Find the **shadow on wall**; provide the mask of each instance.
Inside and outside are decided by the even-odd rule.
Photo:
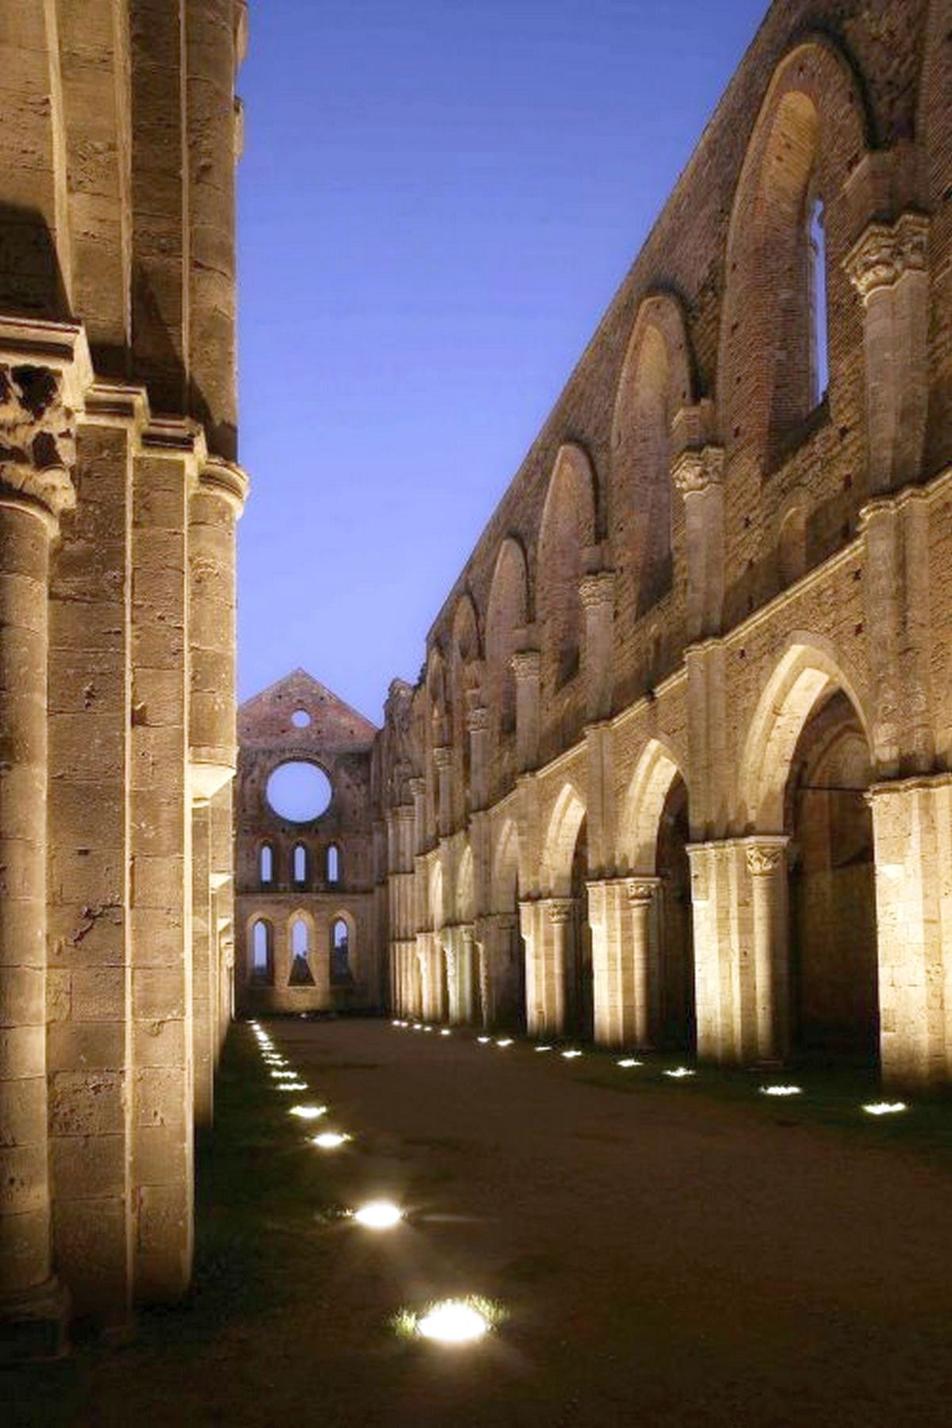
[[[67,320],[71,314],[57,250],[46,219],[38,210],[0,202],[0,311],[51,320]]]

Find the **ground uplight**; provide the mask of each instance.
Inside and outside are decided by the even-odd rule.
[[[695,1070],[682,1066],[671,1069],[665,1070],[663,1074],[667,1077],[674,1079],[681,1079],[695,1075]]]
[[[561,1053],[563,1059],[576,1059],[584,1054],[579,1049],[570,1049]]]
[[[336,1150],[349,1141],[352,1137],[345,1133],[329,1131],[323,1132],[312,1138],[312,1144],[322,1150]]]
[[[290,1070],[282,1069],[272,1069],[270,1073],[272,1078],[282,1080],[287,1079],[296,1080],[296,1073]]]
[[[543,1053],[553,1051],[553,1046],[546,1044],[541,1045],[534,1046],[534,1051]]]
[[[442,1028],[440,1031],[440,1035],[444,1037],[448,1037],[452,1034],[450,1028]]]
[[[511,1046],[513,1043],[513,1038],[503,1038],[497,1039],[496,1043],[497,1047],[504,1048]]]
[[[908,1110],[907,1104],[901,1101],[893,1102],[880,1101],[879,1102],[864,1104],[863,1109],[865,1113],[875,1116],[880,1116],[900,1113]]]
[[[788,1097],[800,1094],[802,1093],[802,1087],[790,1084],[775,1084],[775,1085],[760,1086],[760,1093],[767,1096],[776,1097]]]
[[[629,1069],[641,1066],[643,1062],[635,1058],[628,1057],[617,1060],[617,1064],[620,1068]]]
[[[302,1081],[282,1081],[273,1088],[282,1092],[290,1092],[308,1089],[307,1083]]]
[[[353,1217],[355,1221],[363,1227],[375,1230],[386,1230],[394,1227],[403,1220],[403,1212],[400,1207],[386,1200],[370,1201],[355,1211]]]
[[[478,1044],[484,1045],[489,1043],[492,1039],[488,1036],[480,1036],[476,1038]]]
[[[303,1120],[311,1121],[319,1118],[327,1114],[327,1106],[305,1105],[298,1104],[289,1108],[289,1114]]]

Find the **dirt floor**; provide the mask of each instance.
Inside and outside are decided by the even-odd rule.
[[[771,1102],[757,1094],[762,1077],[706,1071],[681,1081],[665,1078],[662,1060],[625,1072],[607,1054],[568,1061],[520,1042],[504,1050],[459,1030],[450,1037],[395,1029],[388,1022],[282,1020],[264,1024],[311,1090],[300,1098],[276,1093],[247,1026],[233,1029],[221,1075],[216,1133],[200,1157],[199,1250],[196,1294],[185,1308],[143,1317],[126,1345],[81,1344],[69,1361],[0,1376],[0,1401],[9,1394],[16,1425],[322,1425],[326,1428],[479,1425],[801,1428],[939,1428],[952,1422],[952,1108],[916,1105],[906,1116],[872,1122],[858,1109],[867,1085],[814,1071],[801,1098]],[[443,1349],[395,1333],[391,1317],[441,1295],[481,1294],[506,1310],[505,1321],[477,1347]],[[398,1231],[374,1234],[334,1212],[380,1194],[400,1199],[410,1218]],[[328,1102],[327,1122],[356,1138],[331,1155],[307,1144],[314,1131],[287,1114],[296,1098]]]

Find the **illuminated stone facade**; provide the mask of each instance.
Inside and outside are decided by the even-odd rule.
[[[236,460],[234,329],[234,174],[241,129],[233,82],[243,46],[244,0],[0,0],[3,75],[0,160],[0,1086],[0,1357],[58,1352],[70,1311],[111,1325],[125,1321],[135,1303],[176,1299],[189,1284],[192,1248],[193,1128],[211,1119],[213,1066],[230,1012],[233,909],[231,785],[236,757],[234,678],[234,537],[248,483]]]
[[[380,888],[373,835],[370,768],[376,727],[301,669],[241,705],[238,718],[239,756],[236,786],[237,994],[240,1008],[255,1016],[273,1012],[354,1011],[379,1008],[385,998],[383,943],[385,890]],[[327,807],[315,806],[315,816],[281,817],[268,800],[269,777],[278,769],[301,763],[321,769],[329,782]]]
[[[379,819],[386,827],[391,998],[399,1013],[591,1037],[606,1045],[680,1047],[718,1063],[773,1062],[794,1054],[878,1056],[888,1083],[924,1087],[952,1083],[952,205],[952,75],[946,3],[884,0],[868,5],[776,0],[660,217],[429,633],[421,682],[393,684],[375,759]]]

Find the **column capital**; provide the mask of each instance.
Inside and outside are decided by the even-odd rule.
[[[489,724],[489,710],[483,706],[478,706],[469,709],[466,718],[467,730],[471,733],[481,732],[487,729]]]
[[[402,823],[409,824],[415,819],[415,810],[413,804],[399,804],[392,811],[393,818],[398,823]]]
[[[425,794],[426,780],[421,776],[412,776],[407,781],[407,785],[411,795],[415,798],[421,797]],[[411,813],[414,812],[411,805]]]
[[[584,575],[578,588],[583,609],[595,609],[603,607],[612,607],[614,603],[615,581],[615,572],[611,569]]]
[[[541,655],[539,650],[527,650],[516,651],[511,657],[510,666],[517,681],[526,680],[539,677],[541,669]]]
[[[214,496],[223,500],[237,520],[242,514],[249,489],[250,483],[247,473],[235,463],[214,456],[208,458],[199,469],[198,476],[197,493]]]
[[[555,925],[567,923],[573,914],[574,906],[574,900],[570,898],[550,898],[542,900],[549,922]]]
[[[910,209],[892,223],[876,221],[870,223],[843,261],[843,267],[865,304],[876,290],[893,287],[906,272],[926,270],[929,218],[924,214]]]
[[[21,505],[43,518],[54,529],[61,513],[75,506],[75,490],[71,479],[76,457],[76,418],[73,409],[67,404],[63,374],[49,367],[23,363],[12,364],[0,360],[0,499],[5,504]]]
[[[746,843],[745,854],[748,871],[755,877],[770,876],[782,867],[789,841],[786,835],[774,835],[767,837],[753,839]]]
[[[448,770],[452,767],[453,755],[452,747],[448,745],[434,746],[433,753],[434,762],[437,769],[442,772]]]
[[[676,455],[672,463],[671,472],[673,483],[683,497],[702,493],[711,487],[723,485],[724,449],[719,445],[707,444],[699,447],[688,447]]]
[[[630,905],[648,905],[653,899],[662,881],[660,877],[654,875],[646,876],[639,875],[625,879],[626,896]]]

